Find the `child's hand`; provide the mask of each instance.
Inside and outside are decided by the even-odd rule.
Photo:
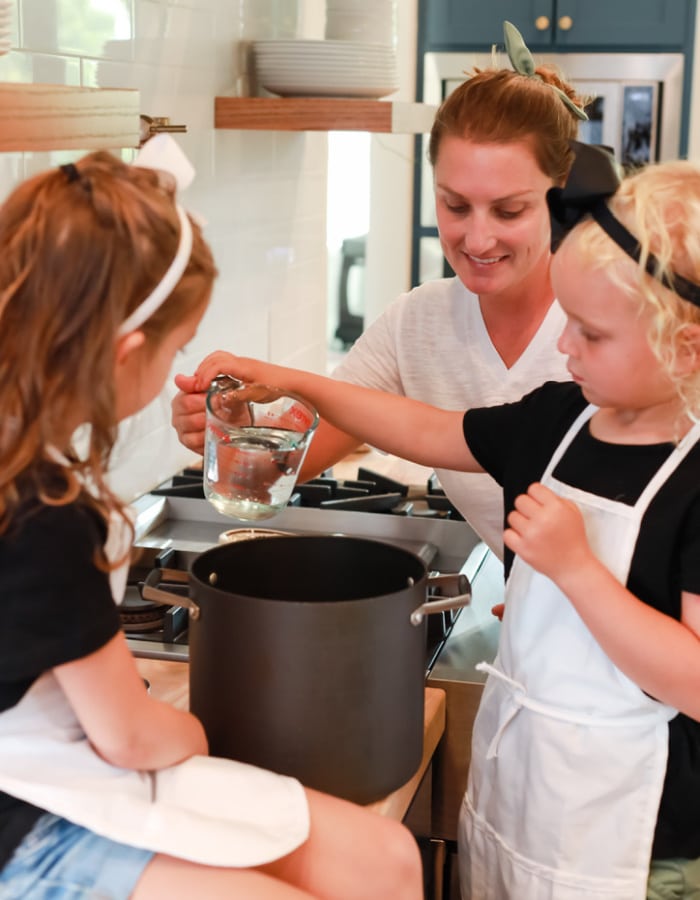
[[[259,360],[241,357],[222,351],[215,351],[204,358],[195,372],[194,382],[198,391],[207,391],[212,380],[219,374],[227,374],[247,383],[275,384],[275,374],[279,372],[279,367]]]
[[[515,508],[508,516],[508,527],[504,533],[504,542],[507,547],[538,571],[557,582],[560,575],[569,574],[591,555],[585,532],[584,522],[580,512],[573,502],[563,499],[540,483],[533,483],[526,494],[520,495],[515,502]]]

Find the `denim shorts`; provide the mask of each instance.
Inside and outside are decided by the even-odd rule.
[[[152,851],[136,848],[101,837],[86,829],[54,815],[44,814],[25,837],[7,864],[0,872],[0,900],[127,900],[147,865],[154,855]]]

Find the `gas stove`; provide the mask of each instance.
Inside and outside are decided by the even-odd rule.
[[[430,572],[471,574],[473,551],[479,543],[478,537],[453,508],[434,479],[424,488],[404,485],[360,467],[356,479],[340,481],[328,475],[297,486],[288,506],[273,518],[259,524],[263,527],[294,534],[334,534],[386,541],[417,554]],[[132,506],[136,519],[135,545],[141,552],[129,572],[127,589],[120,611],[128,645],[135,657],[183,661],[189,660],[187,632],[188,614],[184,606],[161,607],[141,598],[142,583],[153,568],[188,570],[196,556],[219,544],[223,531],[256,528],[258,524],[221,515],[204,497],[201,472],[190,468],[134,502]],[[426,674],[430,670],[460,611],[433,614],[427,618]],[[187,591],[187,586],[160,584],[171,593]]]

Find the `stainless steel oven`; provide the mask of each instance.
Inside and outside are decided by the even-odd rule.
[[[637,165],[655,161],[677,158],[680,154],[684,57],[682,53],[596,53],[538,54],[534,56],[537,64],[554,64],[583,95],[591,98],[587,108],[589,121],[581,124],[580,139],[589,143],[600,143],[614,148],[617,160],[627,165]],[[421,159],[414,231],[414,282],[419,283],[447,274],[437,235],[431,168],[427,160],[427,135],[422,137]],[[439,53],[424,54],[423,98],[426,103],[438,104],[459,84],[474,67],[489,68],[494,64],[490,53]]]

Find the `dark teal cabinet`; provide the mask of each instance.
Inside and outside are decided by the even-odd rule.
[[[502,41],[502,25],[505,18],[517,25],[530,49],[553,51],[577,48],[602,51],[633,49],[682,50],[692,36],[695,0],[486,0],[424,0],[424,50],[484,49]]]

